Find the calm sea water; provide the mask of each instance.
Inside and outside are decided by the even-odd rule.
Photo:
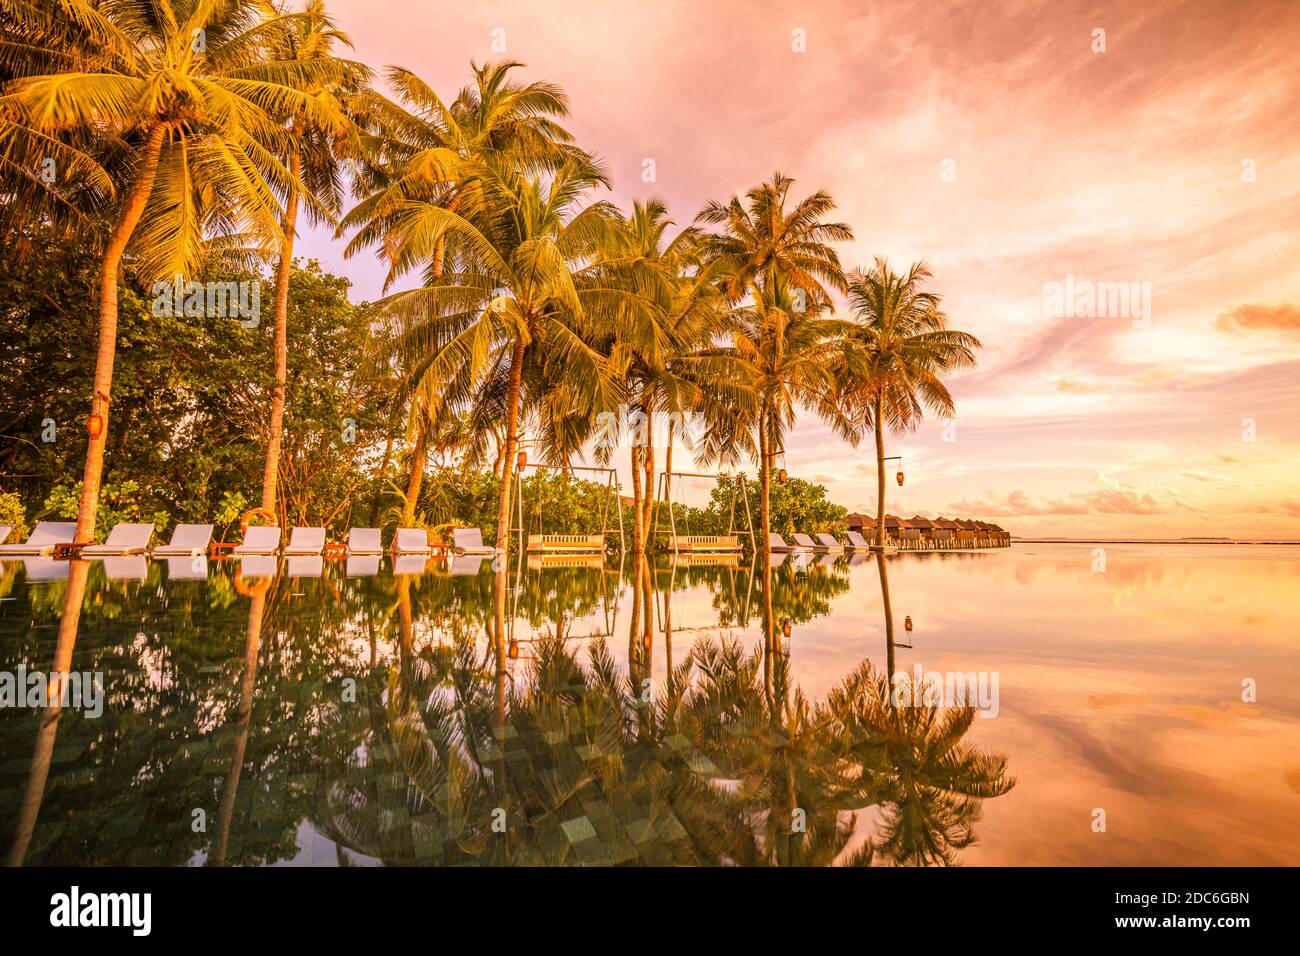
[[[0,675],[43,674],[68,659],[74,671],[99,674],[103,708],[0,706],[0,853],[9,863],[50,864],[908,864],[1300,864],[1300,547],[1026,544],[1002,550],[788,561],[777,567],[687,567],[613,560],[598,568],[492,568],[488,562],[434,562],[410,576],[339,562],[197,567],[131,560],[101,564],[9,563],[0,570]],[[971,681],[966,695],[926,697],[926,674]],[[69,586],[85,591],[75,629],[61,618]],[[882,565],[895,637],[887,635]]]

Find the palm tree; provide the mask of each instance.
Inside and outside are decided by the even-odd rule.
[[[523,64],[510,61],[471,66],[475,77],[448,105],[416,75],[402,68],[389,68],[388,79],[402,106],[377,101],[374,115],[380,130],[362,178],[370,193],[344,218],[340,229],[358,228],[345,250],[348,257],[378,245],[390,266],[385,285],[386,292],[401,276],[420,268],[426,281],[438,281],[449,262],[458,268],[466,254],[455,231],[420,232],[422,210],[431,205],[453,210],[483,203],[476,169],[486,161],[521,174],[552,174],[562,166],[573,166],[608,184],[604,174],[593,159],[572,143],[572,137],[555,119],[569,115],[568,98],[558,86],[541,80],[526,84],[511,79],[511,72]],[[402,523],[412,520],[429,447],[429,430],[438,427],[438,415],[418,386],[419,370],[408,368],[401,370],[411,387],[408,431],[416,439]]]
[[[847,287],[837,254],[827,243],[852,239],[853,233],[847,224],[827,222],[822,218],[835,207],[828,193],[821,190],[785,209],[793,180],[777,171],[771,180],[748,191],[744,202],[736,195],[725,205],[713,201],[697,216],[697,222],[723,225],[723,232],[706,239],[711,259],[725,273],[720,283],[730,301],[740,304],[731,321],[732,346],[722,351],[737,362],[738,373],[756,397],[753,415],[735,415],[757,439],[760,476],[760,509],[764,549],[768,547],[770,528],[770,466],[783,449],[785,429],[792,425],[799,405],[815,408],[846,440],[856,441],[856,427],[836,403],[837,377],[851,376],[850,353],[844,349],[844,324],[822,316],[831,305],[830,291]],[[738,440],[725,424],[725,415],[705,454]]]
[[[601,182],[581,165],[563,165],[544,183],[492,162],[477,165],[475,189],[463,191],[464,203],[454,210],[439,202],[423,203],[408,213],[397,241],[433,243],[444,236],[460,246],[454,270],[427,276],[424,287],[390,296],[375,304],[377,314],[389,320],[392,336],[387,345],[393,357],[411,370],[416,400],[429,411],[448,405],[499,409],[505,421],[503,465],[498,512],[497,548],[506,548],[512,471],[519,440],[521,419],[532,413],[544,425],[590,423],[598,411],[615,408],[623,393],[610,374],[609,360],[590,344],[614,323],[643,324],[653,303],[612,282],[594,262],[621,218],[615,207],[602,201],[582,206],[583,193]],[[552,434],[542,447],[550,454],[564,450]]]
[[[309,222],[334,222],[342,209],[340,155],[356,156],[360,149],[360,131],[348,117],[347,99],[365,93],[370,76],[369,67],[334,56],[336,45],[352,46],[347,35],[337,30],[326,13],[323,0],[309,0],[302,17],[288,22],[268,43],[268,56],[277,62],[310,64],[314,75],[306,89],[317,108],[311,113],[299,108],[287,120],[289,135],[285,141],[287,166],[292,179],[303,183],[311,200],[306,206]],[[262,486],[261,507],[276,512],[279,462],[287,384],[288,298],[300,194],[292,189],[285,198],[274,291],[274,379]]]
[[[703,262],[703,234],[690,226],[665,243],[666,232],[672,225],[664,202],[653,198],[645,202],[636,201],[621,230],[614,232],[600,262],[612,278],[654,304],[643,326],[613,326],[606,347],[635,414],[631,462],[634,509],[633,553],[645,552],[653,531],[654,483],[654,427],[656,415],[668,414],[670,423],[679,415],[702,405],[706,389],[729,389],[726,381],[702,354],[725,329],[726,309],[715,280],[717,268]],[[607,453],[615,435],[605,433],[598,451]],[[665,467],[671,471],[671,443]]]
[[[113,175],[113,199],[107,215],[111,225],[101,255],[98,294],[98,345],[90,413],[90,430],[75,537],[76,542],[93,541],[106,444],[117,330],[119,273],[127,256],[142,281],[196,274],[213,233],[233,233],[267,252],[282,234],[281,210],[275,194],[298,193],[303,187],[278,158],[288,134],[281,124],[285,116],[300,115],[328,127],[327,105],[302,87],[327,79],[327,65],[267,59],[267,44],[299,16],[270,14],[265,3],[242,0],[216,4],[199,0],[121,0],[110,5],[68,0],[57,5],[14,0],[15,18],[43,24],[44,36],[62,39],[54,62],[46,49],[6,51],[13,76],[0,100],[8,162],[35,154],[42,142],[105,143],[101,164],[82,151],[61,150],[80,166],[91,189],[102,187],[106,175]]]
[[[827,243],[852,240],[853,234],[848,224],[824,222],[822,217],[836,207],[831,196],[821,189],[786,211],[785,206],[793,180],[776,171],[771,180],[747,191],[747,204],[735,195],[725,205],[711,201],[697,217],[697,222],[724,226],[724,233],[709,237],[710,253],[728,266],[727,293],[732,301],[742,301],[755,285],[767,288],[781,278],[790,290],[798,290],[798,305],[812,312],[831,305],[828,288],[843,292],[847,288],[838,256]]]
[[[974,351],[981,343],[970,334],[948,328],[948,318],[940,307],[940,296],[921,288],[933,275],[923,262],[913,263],[906,274],[895,274],[884,259],[877,258],[869,271],[856,270],[849,279],[849,305],[856,319],[852,335],[855,348],[860,352],[865,372],[846,384],[846,401],[864,423],[874,427],[878,473],[877,546],[884,546],[884,427],[899,433],[917,428],[926,409],[945,418],[954,415],[955,404],[942,378],[943,374],[975,365]]]
[[[793,425],[799,407],[813,408],[845,441],[856,442],[858,426],[838,403],[838,383],[852,372],[853,356],[847,348],[848,323],[794,308],[785,285],[779,278],[768,287],[756,289],[754,304],[733,311],[729,345],[719,351],[734,361],[738,376],[747,383],[754,396],[753,414],[747,418],[758,448],[760,486],[761,546],[766,551],[771,530],[770,483],[773,465],[783,449],[786,431]]]

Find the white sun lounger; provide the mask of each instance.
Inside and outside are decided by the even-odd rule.
[[[843,552],[844,548],[830,533],[822,533],[817,536],[818,550],[827,553],[838,553]]]
[[[805,547],[797,544],[793,545],[788,544],[780,534],[772,531],[769,535],[769,551],[774,552],[793,552],[805,550]]]
[[[70,544],[74,541],[76,526],[75,522],[39,522],[32,531],[26,542],[6,545],[0,545],[0,555],[23,556],[44,556],[52,554],[58,544]]]
[[[155,528],[151,523],[133,524],[118,523],[112,530],[103,544],[87,546],[81,550],[80,557],[87,558],[120,556],[147,553]]]
[[[847,534],[849,550],[869,550],[871,546],[869,542],[865,539],[860,532],[851,529]]]
[[[13,529],[13,526],[5,525],[0,525],[0,544],[3,544],[9,536]]]
[[[818,545],[813,540],[810,536],[804,533],[796,533],[792,535],[797,547],[810,551],[814,551],[818,549]]]
[[[291,529],[290,540],[283,550],[283,555],[319,555],[323,553],[325,548],[326,530],[322,527],[295,527]]]
[[[378,555],[383,553],[382,545],[381,528],[352,528],[349,533],[347,548],[349,555]]]
[[[432,549],[429,544],[427,530],[420,528],[398,528],[396,534],[393,549],[396,554],[416,554],[427,555],[432,553]]]
[[[152,550],[155,557],[191,556],[205,555],[209,546],[214,526],[210,524],[179,524],[174,528],[170,542]]]
[[[255,526],[247,528],[243,543],[231,550],[233,555],[273,555],[279,549],[281,530],[278,526]]]
[[[495,553],[495,548],[487,545],[483,542],[480,528],[454,528],[453,533],[453,550],[456,554],[473,555],[487,555]]]

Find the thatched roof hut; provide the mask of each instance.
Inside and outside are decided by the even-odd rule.
[[[958,524],[954,521],[941,516],[931,521],[932,529],[932,537],[944,539],[955,537],[958,529]]]
[[[848,530],[869,531],[873,531],[876,526],[876,521],[874,517],[859,513],[849,513],[846,518]]]

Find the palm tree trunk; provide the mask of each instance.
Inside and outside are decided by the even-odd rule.
[[[882,395],[877,394],[875,404],[874,424],[878,478],[878,501],[876,531],[876,545],[883,548],[885,541],[885,530],[884,526],[885,506],[884,444],[882,414],[883,406]]]
[[[654,484],[654,452],[652,438],[645,447],[643,458],[644,475],[643,510],[643,535],[642,550],[648,552],[653,545],[654,533],[652,522],[653,510],[656,498]]]
[[[410,527],[413,521],[423,478],[425,460],[428,451],[429,429],[428,422],[422,419],[419,430],[411,464],[411,469],[402,513],[401,526]]]
[[[766,552],[770,549],[770,535],[771,531],[770,514],[770,455],[766,420],[767,412],[764,404],[760,418],[759,434],[760,454],[760,508],[761,542],[759,550]]]
[[[631,477],[633,493],[633,554],[638,555],[644,553],[644,525],[642,477],[642,464],[643,448],[638,444],[633,444],[630,450],[631,464]],[[620,500],[619,507],[623,506]]]
[[[138,174],[110,236],[101,263],[98,322],[98,344],[90,414],[100,416],[102,423],[97,436],[90,436],[88,444],[74,542],[87,544],[94,540],[99,492],[109,428],[109,408],[116,344],[118,316],[118,274],[127,245],[142,216],[156,177],[165,134],[163,126],[156,126],[150,130],[142,148]]]
[[[278,470],[282,436],[287,383],[287,315],[289,290],[299,196],[296,189],[291,188],[286,203],[279,260],[277,266],[274,308],[274,381],[263,479],[261,508],[276,511]],[[297,182],[301,173],[301,155],[296,143],[301,131],[295,128],[289,151],[289,171],[293,182]]]
[[[526,345],[522,336],[515,344],[512,360],[507,398],[506,442],[501,481],[496,534],[496,549],[503,553],[508,551],[509,543],[508,539],[511,475],[517,448],[517,429],[522,377],[522,367]]]

